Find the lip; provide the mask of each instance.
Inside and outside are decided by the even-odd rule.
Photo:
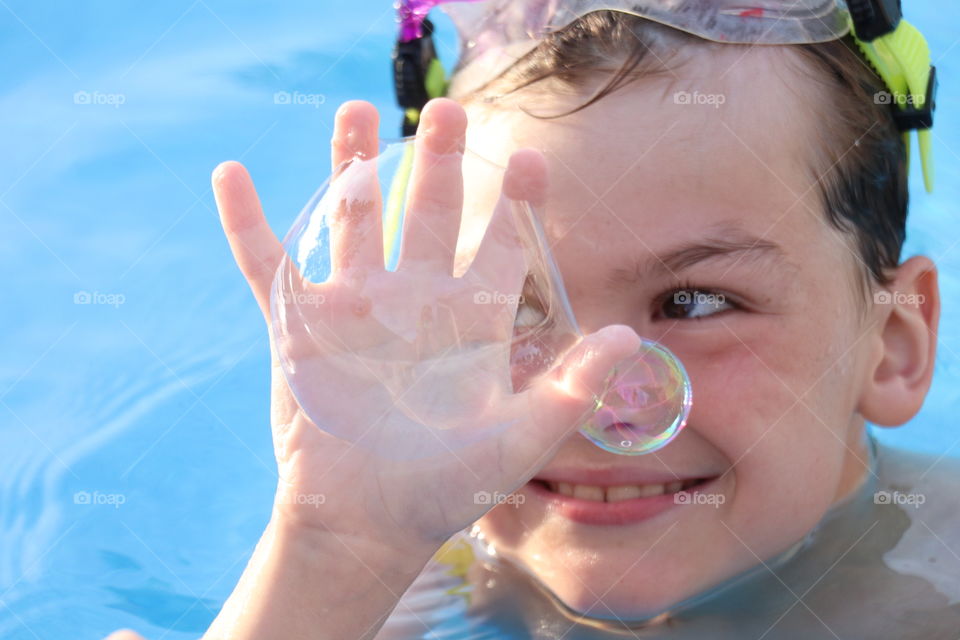
[[[685,506],[693,502],[679,503],[674,500],[676,493],[631,499],[610,503],[576,498],[551,491],[540,481],[547,479],[557,481],[571,482],[571,480],[554,480],[553,474],[536,477],[525,486],[536,498],[543,500],[548,510],[577,523],[602,526],[620,526],[634,524],[650,519],[672,508]],[[687,489],[683,492],[691,494],[713,490],[721,476],[708,477],[703,475],[690,477],[685,479],[708,478],[703,483]],[[664,484],[656,481],[650,482],[619,481],[604,483],[608,485],[623,484]],[[581,482],[579,484],[605,484],[597,482]],[[667,482],[676,481],[677,477],[671,477]],[[584,477],[584,473],[580,472],[577,477]]]
[[[545,470],[535,476],[534,480],[539,480],[587,485],[610,486],[623,485],[668,484],[672,482],[712,478],[720,476],[722,472],[710,473],[656,473],[644,472],[631,468],[602,468],[592,469],[559,467],[555,469]]]

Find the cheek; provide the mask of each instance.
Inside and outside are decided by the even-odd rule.
[[[734,465],[736,496],[731,508],[756,523],[762,519],[772,528],[785,521],[799,530],[816,522],[830,503],[840,477],[845,451],[845,433],[851,418],[850,381],[842,376],[843,367],[830,367],[838,360],[835,346],[846,339],[837,328],[813,326],[804,317],[787,315],[732,319],[723,330],[697,336],[676,336],[676,343],[693,382],[694,398],[690,424]],[[782,520],[771,516],[778,513],[791,516]]]

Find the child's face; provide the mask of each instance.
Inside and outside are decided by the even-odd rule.
[[[704,504],[679,504],[643,521],[619,525],[583,524],[549,507],[552,497],[527,484],[522,504],[503,504],[481,520],[483,531],[503,554],[526,567],[570,608],[600,617],[648,615],[699,592],[790,547],[819,521],[831,504],[857,486],[865,474],[868,457],[863,444],[863,422],[856,410],[871,356],[862,337],[869,327],[855,286],[859,264],[851,244],[827,224],[810,170],[816,130],[798,86],[805,80],[783,65],[783,56],[731,48],[661,79],[644,79],[573,115],[556,120],[538,120],[518,112],[468,106],[468,147],[504,163],[509,150],[528,146],[545,152],[551,183],[544,223],[575,314],[585,335],[609,324],[624,324],[670,348],[683,362],[693,382],[693,407],[687,426],[672,444],[650,456],[628,457],[604,452],[579,436],[571,438],[537,476],[564,470],[578,473],[611,470],[675,479],[718,477],[706,493],[723,497]],[[675,291],[723,294],[726,302],[685,307],[673,303]],[[579,102],[541,98],[534,112],[550,113]],[[686,105],[673,97],[682,90],[692,97]]]

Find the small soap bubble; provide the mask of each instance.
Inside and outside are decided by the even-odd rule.
[[[605,391],[599,398],[597,409],[582,428],[581,433],[598,446],[608,451],[628,455],[635,455],[653,452],[668,444],[685,425],[692,403],[692,391],[689,379],[680,361],[666,347],[644,339],[636,355],[618,365],[608,378]]]

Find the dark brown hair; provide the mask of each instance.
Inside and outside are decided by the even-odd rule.
[[[797,71],[808,77],[822,99],[816,101],[820,138],[810,162],[811,180],[816,180],[829,224],[849,237],[862,264],[857,284],[862,294],[869,292],[871,283],[889,285],[890,270],[898,266],[905,233],[908,198],[905,146],[893,119],[890,105],[874,98],[887,87],[863,58],[851,36],[833,42],[794,46]],[[490,102],[487,91],[502,97],[547,80],[565,88],[578,91],[597,78],[599,70],[606,73],[607,82],[586,101],[568,112],[548,116],[529,114],[541,118],[555,118],[582,110],[637,78],[665,72],[680,53],[696,46],[748,46],[709,43],[695,36],[622,12],[597,10],[547,37],[494,79],[465,95],[450,95],[464,103],[479,99]]]

